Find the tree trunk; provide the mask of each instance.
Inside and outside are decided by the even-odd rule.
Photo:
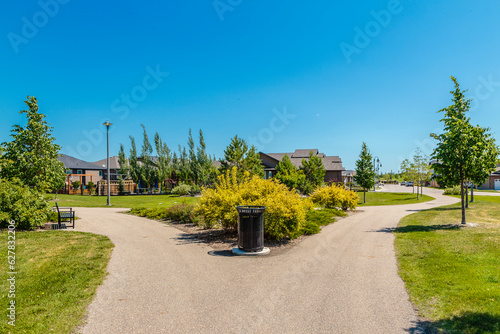
[[[419,186],[417,183],[417,201],[419,198]]]
[[[464,193],[464,183],[463,181],[460,183],[461,187],[461,207],[462,213],[461,224],[466,224],[466,215],[465,210]]]
[[[474,184],[471,188],[471,200],[470,201],[471,203],[474,202],[474,194],[473,189],[474,191]]]
[[[364,188],[364,203],[366,203],[366,191]]]

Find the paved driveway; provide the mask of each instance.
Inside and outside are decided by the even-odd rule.
[[[176,229],[158,222],[119,213],[119,209],[78,208],[76,213],[83,218],[77,222],[77,229],[106,235],[116,244],[108,267],[109,275],[103,285],[99,287],[95,299],[89,308],[87,324],[80,330],[84,333],[355,333],[417,333],[418,319],[402,282],[398,275],[393,245],[394,236],[389,232],[403,216],[419,210],[454,203],[456,199],[439,195],[440,191],[428,189],[435,201],[420,204],[385,207],[363,207],[359,212],[326,227],[320,234],[309,237],[286,252],[255,258],[210,255],[211,248],[185,239],[184,234]]]

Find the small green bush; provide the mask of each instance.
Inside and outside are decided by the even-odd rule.
[[[460,185],[458,185],[450,188],[446,188],[444,191],[444,195],[459,195],[461,194],[461,190]]]
[[[167,208],[134,208],[130,210],[130,213],[139,216],[146,217],[150,219],[163,220],[169,220],[182,223],[194,223],[198,224],[200,219],[194,212],[195,205],[189,204],[176,204],[172,206]]]
[[[43,225],[47,221],[51,208],[48,202],[42,194],[32,189],[25,185],[18,179],[8,180],[0,179],[0,227],[3,228],[7,227],[9,221],[14,220],[16,228],[20,230],[32,230],[39,226]]]
[[[91,195],[92,195],[96,186],[94,183],[95,182],[89,181],[87,184],[87,188],[90,196]]]
[[[189,194],[191,190],[191,186],[190,186],[186,184],[180,184],[172,189],[171,194],[180,196],[187,195]]]
[[[165,214],[166,219],[182,223],[190,223],[195,222],[195,217],[194,210],[195,206],[191,204],[176,204],[166,209]]]
[[[79,190],[81,185],[80,181],[76,180],[77,181],[72,182],[72,187],[74,190],[75,191]]]
[[[200,194],[202,190],[202,188],[198,185],[194,184],[190,186],[191,190],[190,188],[189,194],[194,195]]]

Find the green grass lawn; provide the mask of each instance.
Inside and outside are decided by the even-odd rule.
[[[162,207],[167,207],[177,203],[193,204],[197,203],[198,199],[197,197],[182,197],[171,195],[132,195],[130,196],[111,196],[110,201],[111,203],[111,207],[130,208],[137,207],[149,208]],[[58,196],[57,202],[59,206],[74,207],[107,207],[107,196],[74,195],[60,194]],[[52,196],[51,202],[55,202]]]
[[[399,273],[405,282],[412,302],[418,307],[421,316],[430,320],[439,333],[500,333],[500,197],[484,196],[477,196],[467,211],[467,221],[478,225],[460,227],[460,203],[416,213],[403,218],[395,232],[396,237],[395,244],[400,269]]]
[[[423,199],[421,196],[417,201],[417,195],[409,193],[400,193],[378,192],[366,192],[366,204],[363,204],[363,192],[358,192],[359,198],[360,198],[359,205],[362,206],[370,206],[391,205],[395,205],[410,204],[430,201],[435,199],[424,194]]]
[[[91,301],[97,288],[102,282],[107,273],[106,267],[110,257],[113,245],[107,237],[87,233],[63,231],[49,231],[45,232],[16,232],[15,264],[17,272],[15,283],[16,323],[15,328],[7,323],[7,306],[11,299],[8,295],[9,287],[5,278],[8,272],[7,261],[7,243],[8,237],[6,232],[0,232],[2,251],[0,257],[0,269],[4,278],[0,281],[1,297],[0,302],[4,309],[0,329],[0,333],[71,333],[77,325],[81,325],[87,308]]]

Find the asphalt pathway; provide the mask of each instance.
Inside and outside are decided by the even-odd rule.
[[[118,213],[124,209],[88,208],[77,208],[77,213],[82,219],[77,221],[77,230],[102,234],[109,237],[115,245],[108,267],[109,275],[98,289],[94,300],[89,307],[86,325],[79,329],[83,333],[330,333],[420,333],[418,317],[409,299],[403,283],[397,273],[397,265],[393,246],[394,236],[390,231],[395,228],[402,217],[420,210],[455,203],[458,199],[442,196],[440,190],[424,189],[424,193],[437,199],[426,203],[396,206],[362,207],[358,212],[327,227],[319,234],[309,237],[285,252],[255,258],[213,255],[212,249],[204,244],[194,242],[176,228],[152,220]],[[406,188],[398,186],[384,186],[386,190]]]

